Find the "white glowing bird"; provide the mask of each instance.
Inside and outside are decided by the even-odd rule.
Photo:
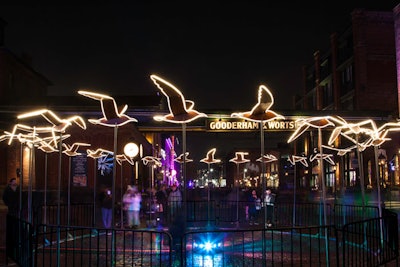
[[[206,157],[200,160],[200,162],[206,163],[208,164],[212,164],[221,162],[221,160],[219,159],[215,159],[214,157],[216,152],[216,148],[212,148],[214,149],[209,150],[207,153]]]
[[[109,127],[113,127],[120,126],[124,125],[130,122],[136,122],[138,121],[134,118],[127,116],[125,113],[128,107],[127,105],[122,106],[122,108],[119,108],[116,102],[113,97],[103,94],[86,91],[80,90],[78,93],[89,98],[99,101],[101,106],[103,117],[98,119],[88,119],[93,124],[97,124]]]
[[[232,113],[230,117],[235,117],[257,122],[264,121],[269,121],[277,119],[284,119],[284,116],[280,115],[275,112],[270,110],[270,109],[274,102],[273,96],[269,89],[264,85],[260,85],[258,92],[258,101],[256,105],[249,111],[245,112]]]
[[[250,159],[246,159],[245,156],[248,155],[248,152],[235,152],[235,157],[229,160],[231,162],[236,163],[234,164],[239,164],[243,163],[250,162]]]
[[[87,143],[82,143],[76,142],[78,143],[72,143],[74,144],[70,145],[64,143],[62,144],[65,149],[63,150],[63,154],[64,153],[69,156],[72,157],[79,155],[81,155],[81,153],[77,150],[81,147],[87,147],[91,145]]]
[[[289,162],[293,165],[294,165],[298,162],[300,162],[303,166],[308,167],[307,157],[304,156],[290,155],[288,159]]]
[[[170,113],[166,115],[162,116],[154,116],[155,121],[164,121],[172,123],[178,123],[180,124],[189,122],[201,117],[207,117],[207,115],[198,111],[193,109],[194,105],[194,102],[189,100],[185,100],[183,94],[173,85],[167,81],[156,75],[151,75],[150,77],[155,84],[160,90],[167,98],[168,105]]]

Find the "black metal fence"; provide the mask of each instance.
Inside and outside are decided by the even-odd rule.
[[[245,209],[252,203],[245,201],[187,201],[187,215],[186,220],[189,224],[204,225],[220,225],[226,223],[246,224],[247,221]],[[33,220],[33,225],[46,224],[56,224],[60,219],[60,225],[84,226],[88,226],[92,227],[96,225],[95,218],[96,211],[93,210],[94,205],[90,203],[86,204],[71,204],[69,207],[64,204],[60,205],[52,204],[34,209]],[[273,219],[275,225],[282,226],[317,226],[322,225],[323,206],[322,203],[299,203],[295,206],[291,203],[282,202],[274,206]],[[375,218],[379,216],[378,208],[375,206],[359,206],[353,205],[327,204],[327,224],[339,227],[351,222],[364,220],[370,218]],[[174,219],[172,215],[181,212],[182,205],[171,205],[171,207],[167,207],[161,212],[154,210],[142,209],[141,214],[142,220],[151,225],[150,221],[161,222],[165,225],[170,225]],[[120,225],[121,215],[119,206],[115,211],[115,216],[116,224]],[[258,220],[261,224],[265,215],[265,210],[263,207],[258,213]],[[98,214],[98,219],[100,218],[100,214]]]
[[[265,228],[263,224],[249,226],[244,215],[246,202],[227,202],[223,201],[208,206],[204,202],[190,203],[187,207],[187,225],[201,225],[207,228],[183,228],[168,216],[164,223],[175,222],[167,228],[151,228],[147,227],[137,230],[119,228],[109,229],[93,227],[91,206],[85,205],[70,205],[70,214],[77,214],[82,217],[78,221],[88,225],[65,225],[68,220],[62,215],[61,225],[47,224],[43,226],[36,217],[32,224],[11,216],[7,216],[7,255],[21,266],[243,266],[379,266],[389,262],[398,262],[399,250],[397,214],[384,209],[383,217],[379,218],[377,208],[342,205],[329,206],[329,225],[321,226],[321,205],[313,203],[298,204],[294,209],[290,204],[280,203],[275,206],[273,228]],[[260,222],[264,212],[260,211]],[[203,229],[198,232],[193,229]]]

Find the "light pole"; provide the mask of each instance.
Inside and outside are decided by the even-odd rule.
[[[61,152],[65,154],[69,157],[68,180],[68,187],[67,206],[67,226],[70,226],[70,211],[71,199],[70,201],[71,195],[71,158],[83,154],[79,152],[78,151],[79,147],[86,147],[91,145],[87,143],[81,143],[77,142],[79,143],[75,143],[70,146],[67,144],[63,143],[64,151]]]
[[[216,150],[216,148],[210,149],[207,153],[206,157],[200,160],[200,162],[206,163],[208,166],[208,176],[210,176],[211,178],[210,171],[210,165],[213,164],[221,162],[221,160],[220,159],[216,159],[214,158]],[[207,216],[208,225],[209,227],[210,223],[210,186],[208,181],[207,186],[208,191],[207,198],[207,210],[208,218]]]
[[[297,180],[296,182],[297,176],[297,172],[296,163],[299,162],[305,167],[308,167],[307,157],[303,156],[290,155],[288,161],[292,164],[294,168],[293,187],[293,227],[295,227],[296,209],[296,192]]]
[[[99,101],[101,106],[102,112],[103,117],[96,119],[89,119],[89,122],[96,125],[100,125],[113,128],[114,130],[113,162],[112,195],[112,227],[115,228],[115,191],[116,169],[116,163],[118,132],[118,127],[122,126],[131,122],[136,122],[138,121],[134,118],[127,116],[125,113],[129,106],[125,105],[121,108],[117,104],[113,98],[107,95],[87,91],[81,90],[77,92],[79,94],[92,99]],[[112,266],[116,265],[115,264],[115,234],[112,230],[111,243],[112,250],[111,253],[111,258]]]
[[[143,164],[148,166],[149,168],[149,172],[151,173],[150,188],[150,201],[149,206],[150,224],[153,225],[153,220],[152,215],[154,211],[152,210],[153,200],[154,194],[153,196],[154,190],[153,192],[154,184],[154,168],[163,166],[159,158],[151,156],[146,156],[142,158]]]
[[[156,75],[151,75],[150,78],[161,92],[167,97],[168,107],[170,113],[165,115],[157,115],[153,117],[155,121],[160,121],[178,124],[181,124],[182,128],[182,139],[183,147],[182,145],[183,165],[183,209],[183,217],[186,218],[187,208],[187,197],[186,164],[186,124],[199,118],[208,116],[193,109],[194,105],[194,101],[186,100],[181,91],[172,84],[167,81]],[[186,220],[184,220],[185,224],[186,226]]]
[[[250,111],[244,112],[240,112],[232,113],[231,117],[241,118],[242,119],[259,123],[260,133],[260,158],[264,157],[264,130],[265,124],[271,121],[276,120],[281,120],[285,119],[284,116],[278,114],[270,109],[274,103],[274,99],[272,94],[270,90],[264,85],[260,85],[258,91],[258,102],[253,107]],[[261,164],[261,168],[262,188],[263,192],[261,197],[264,199],[265,197],[266,186],[265,167],[265,163],[262,159]],[[264,259],[264,255],[263,253],[263,261]],[[265,226],[265,220],[264,223]],[[264,247],[264,241],[263,244]]]
[[[88,149],[86,150],[87,156],[93,158],[94,167],[93,168],[93,216],[93,226],[97,225],[96,224],[96,197],[97,191],[96,193],[97,181],[97,160],[100,158],[104,157],[108,157],[108,155],[112,155],[114,153],[111,151],[100,148],[99,149],[93,150]]]
[[[229,160],[231,162],[235,163],[237,168],[237,174],[236,179],[237,177],[236,188],[236,220],[237,228],[239,225],[239,180],[240,174],[239,169],[239,165],[243,163],[250,162],[250,160],[245,158],[246,155],[248,155],[248,152],[235,152],[235,157]]]

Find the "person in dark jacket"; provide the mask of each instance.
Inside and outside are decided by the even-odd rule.
[[[168,206],[168,193],[166,190],[166,185],[164,184],[162,184],[156,194],[156,198],[158,207],[157,213],[158,217],[158,224],[160,225],[164,225],[167,217],[166,214]]]
[[[99,201],[100,199],[102,217],[103,225],[106,228],[111,228],[112,224],[112,198],[111,191],[107,188],[101,192]]]
[[[19,210],[19,198],[18,185],[16,179],[17,178],[11,178],[8,184],[3,193],[2,199],[5,204],[8,208],[8,214],[15,216],[18,216]]]

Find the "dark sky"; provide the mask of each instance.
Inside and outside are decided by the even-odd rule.
[[[27,53],[33,57],[33,67],[55,84],[48,89],[51,95],[75,95],[78,90],[83,88],[114,95],[133,95],[155,93],[157,89],[150,80],[149,74],[158,74],[177,86],[187,98],[196,102],[195,109],[212,109],[249,110],[255,103],[259,84],[265,84],[270,88],[275,98],[275,104],[272,109],[292,109],[292,95],[301,92],[301,66],[312,63],[312,55],[317,50],[325,51],[329,45],[329,37],[332,32],[341,31],[350,24],[350,13],[355,7],[374,8],[381,10],[391,10],[399,1],[372,1],[354,1],[348,6],[331,1],[319,1],[318,5],[300,4],[267,4],[275,1],[238,2],[217,4],[211,1],[187,1],[183,3],[144,1],[112,1],[108,4],[0,4],[0,17],[7,21],[5,45],[16,54]]]

